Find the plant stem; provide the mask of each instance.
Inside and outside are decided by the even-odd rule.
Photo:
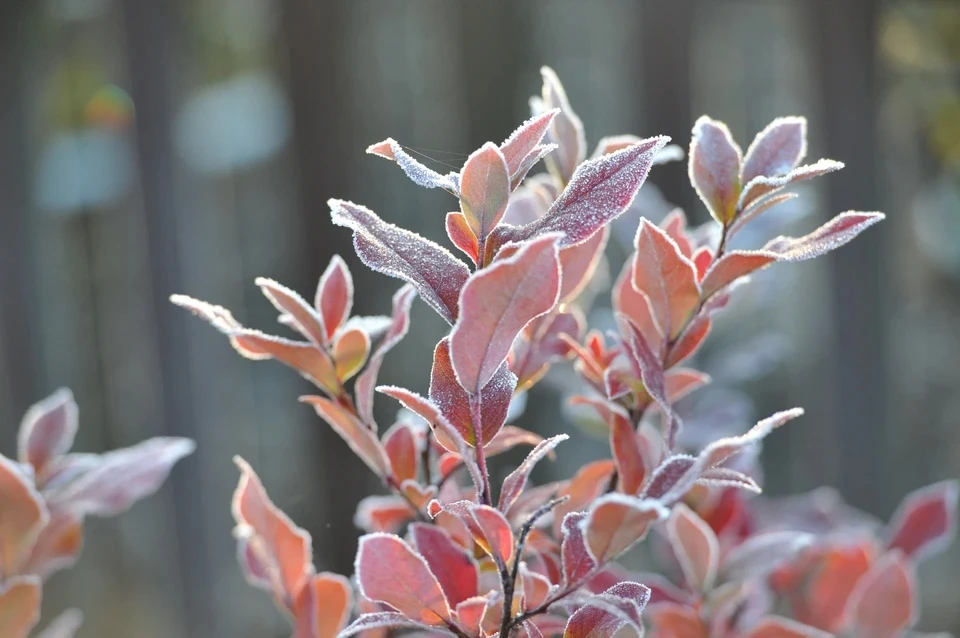
[[[481,402],[478,394],[470,395],[471,423],[473,430],[477,465],[481,475],[482,483],[480,487],[480,495],[481,503],[487,505],[491,505],[490,480],[485,457],[481,423]]]

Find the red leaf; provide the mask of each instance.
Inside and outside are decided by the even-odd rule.
[[[352,593],[349,581],[340,575],[325,572],[313,577],[302,590],[296,604],[295,613],[295,629],[294,638],[335,638],[341,629],[345,627],[349,618],[352,605]]]
[[[459,212],[452,212],[447,214],[445,221],[446,229],[448,236],[453,244],[465,254],[466,254],[473,263],[477,264],[479,260],[479,247],[478,240],[471,229],[463,213]]]
[[[742,155],[741,150],[732,137],[726,125],[702,115],[694,125],[689,154],[689,177],[697,192],[713,217],[720,223],[725,225],[732,221],[737,211],[737,205],[741,187],[739,177]]]
[[[712,380],[709,375],[700,371],[688,368],[675,368],[665,372],[666,394],[669,401],[672,405],[708,383]]]
[[[328,203],[331,209],[331,218],[335,224],[347,227],[354,231],[354,246],[358,256],[369,267],[386,275],[402,279],[416,286],[423,300],[435,310],[449,323],[454,323],[458,313],[458,301],[461,289],[469,276],[469,269],[444,248],[412,232],[385,222],[369,209],[344,201],[331,199]]]
[[[604,226],[597,232],[581,243],[561,249],[559,255],[561,270],[561,280],[560,303],[566,303],[572,301],[584,290],[592,278],[601,259],[609,237],[609,226]]]
[[[695,247],[692,239],[686,231],[687,223],[686,215],[681,208],[673,208],[660,223],[659,227],[676,243],[682,255],[688,259],[692,259]]]
[[[504,479],[499,499],[498,509],[502,512],[506,513],[521,494],[532,471],[536,464],[562,442],[569,439],[569,435],[561,434],[542,441],[531,451],[521,465]]]
[[[299,342],[268,335],[255,330],[243,329],[232,334],[231,339],[235,347],[241,355],[255,360],[273,358],[297,370],[306,378],[319,387],[333,392],[339,385],[338,378],[333,364],[326,353],[311,343]]]
[[[665,137],[654,137],[614,153],[585,161],[578,167],[564,190],[541,218],[522,227],[502,227],[499,237],[501,245],[509,241],[521,241],[556,232],[564,233],[560,241],[561,247],[571,246],[584,241],[621,214],[629,207],[648,174],[654,156],[669,140]]]
[[[412,426],[406,423],[398,422],[383,435],[382,443],[390,464],[395,480],[399,484],[408,479],[416,479],[419,473],[420,465],[420,455],[418,447],[418,438]]]
[[[540,69],[543,81],[541,98],[537,103],[542,104],[542,110],[560,109],[548,130],[547,141],[554,142],[559,146],[547,159],[550,170],[566,182],[570,180],[571,176],[584,159],[586,151],[586,142],[582,121],[572,109],[564,89],[557,75],[551,68],[545,66]]]
[[[487,596],[476,596],[463,601],[456,606],[456,612],[458,625],[466,631],[469,636],[482,636],[481,624],[489,603],[489,595]]]
[[[658,325],[672,338],[677,336],[699,304],[700,294],[695,267],[691,261],[682,255],[676,244],[661,230],[647,220],[642,218],[635,241],[636,251],[632,282],[635,289],[646,294]]]
[[[745,154],[741,174],[741,184],[747,184],[756,177],[783,175],[794,169],[806,154],[806,119],[802,117],[780,117],[772,121],[765,129],[758,133]]]
[[[505,423],[510,403],[517,381],[516,377],[509,369],[506,362],[502,363],[493,376],[479,392],[480,412],[480,424],[474,424],[470,407],[471,398],[458,381],[452,363],[450,354],[450,339],[445,337],[435,347],[429,393],[430,399],[436,404],[447,419],[454,426],[469,445],[477,446],[476,430],[479,430],[481,442],[485,445],[495,437]]]
[[[788,186],[836,171],[844,167],[843,163],[825,159],[821,159],[812,164],[798,167],[783,175],[767,177],[757,177],[745,184],[739,202],[739,209],[745,210],[764,196],[774,193]]]
[[[639,636],[643,634],[643,625],[640,619],[640,615],[650,598],[650,590],[642,584],[627,581],[616,584],[602,593],[590,597],[587,603],[571,615],[564,632],[564,638],[612,638],[621,628],[630,625]]]
[[[363,424],[349,411],[341,405],[323,397],[315,396],[302,396],[299,401],[312,405],[319,416],[325,420],[349,446],[354,452],[377,476],[386,477],[391,475],[390,462],[381,443],[374,432]]]
[[[476,396],[503,363],[515,338],[529,321],[549,311],[556,304],[560,287],[557,235],[547,235],[523,245],[516,254],[474,274],[463,288],[460,298],[462,312],[455,325],[450,337],[450,350],[453,368],[462,387]]]
[[[7,638],[27,638],[31,630],[39,620],[40,616],[41,592],[41,583],[38,577],[11,577],[0,586],[0,634]]]
[[[736,280],[753,272],[763,268],[779,259],[778,255],[773,253],[757,251],[732,251],[725,254],[706,271],[701,283],[702,295],[704,299],[725,288]]]
[[[957,525],[958,481],[946,481],[925,487],[910,494],[902,501],[891,521],[886,534],[888,541],[886,546],[890,549],[898,549],[916,562],[946,548],[953,539]]]
[[[916,578],[912,564],[897,550],[880,557],[859,580],[848,600],[846,614],[860,635],[866,635],[879,638],[899,636],[902,631],[912,626],[918,613],[916,597],[917,593]]]
[[[691,259],[695,265],[698,281],[702,283],[702,281],[707,271],[713,262],[714,255],[712,249],[707,246],[701,246],[693,255]]]
[[[711,591],[715,582],[719,565],[720,549],[717,537],[707,524],[698,516],[682,503],[678,503],[673,509],[667,524],[669,538],[684,575],[687,586],[694,591]]]
[[[766,616],[753,625],[746,638],[830,638],[830,635],[813,627],[789,619],[776,616]]]
[[[460,186],[460,200],[461,210],[470,228],[481,244],[485,242],[487,236],[499,223],[505,213],[510,191],[510,177],[505,157],[495,145],[489,142],[469,156],[461,171]]]
[[[868,570],[874,559],[874,550],[871,543],[829,550],[820,560],[809,578],[804,606],[793,611],[798,620],[832,632],[840,631],[846,616],[844,608],[857,583]]]
[[[442,506],[443,510],[453,514],[462,520],[470,531],[476,543],[502,567],[509,564],[513,555],[513,534],[509,523],[499,511],[489,506],[472,503],[468,501],[458,501]]]
[[[506,161],[509,173],[512,179],[518,174],[525,158],[540,144],[555,118],[559,113],[559,109],[551,109],[538,115],[531,117],[522,124],[500,145],[499,149]]]
[[[779,260],[790,261],[801,261],[817,257],[845,245],[866,229],[884,218],[882,213],[845,212],[837,216],[810,234],[799,238],[777,237],[766,244],[763,249],[777,254]]]
[[[406,524],[415,517],[415,512],[404,498],[391,495],[386,496],[375,495],[365,497],[358,505],[354,517],[354,525],[365,532],[379,532],[396,533]]]
[[[383,339],[370,358],[364,371],[360,374],[355,383],[355,392],[357,408],[361,417],[367,424],[374,425],[373,408],[373,398],[380,367],[385,356],[395,345],[401,341],[408,331],[410,320],[410,310],[416,291],[412,285],[408,284],[398,290],[393,297],[393,303],[392,322]]]
[[[526,563],[520,563],[519,572],[521,582],[524,602],[523,608],[527,610],[536,608],[546,601],[549,594],[551,593],[552,585],[549,579],[542,575],[531,571],[527,568]]]
[[[403,150],[402,146],[390,137],[382,142],[369,146],[366,152],[387,159],[395,161],[412,181],[418,185],[427,188],[441,188],[456,193],[457,189],[457,184],[450,175],[442,175],[420,163]]]
[[[636,495],[639,491],[646,475],[646,464],[639,446],[636,433],[630,421],[620,414],[611,411],[612,418],[610,434],[610,443],[619,478],[619,490],[628,495]]]
[[[95,464],[84,473],[49,497],[51,506],[61,505],[76,515],[114,516],[126,510],[138,501],[157,492],[177,462],[194,451],[195,445],[192,440],[175,437],[155,437],[130,447],[116,450],[99,456]]]
[[[544,440],[542,436],[515,426],[509,425],[503,427],[497,435],[485,445],[485,451],[487,458],[509,450],[518,445],[528,445],[535,446]]]
[[[438,581],[423,558],[397,536],[385,534],[370,534],[361,537],[356,558],[355,572],[360,593],[371,600],[389,605],[412,620],[429,625],[443,625],[451,619],[451,610]]]
[[[354,635],[366,632],[374,632],[389,629],[414,629],[432,632],[437,632],[437,627],[414,620],[402,613],[392,612],[376,612],[363,614],[338,634],[338,638],[348,638]]]
[[[691,322],[679,337],[670,350],[664,367],[668,369],[678,364],[694,354],[709,334],[713,322],[708,318],[709,313],[704,311]]]
[[[561,530],[561,525],[567,513],[585,509],[592,501],[602,494],[609,482],[611,474],[615,471],[615,463],[608,458],[583,465],[565,487],[558,492],[558,497],[568,497],[566,501],[557,506],[554,516],[554,535],[559,537]]]
[[[637,498],[615,493],[611,493],[599,498],[591,505],[586,518],[581,524],[589,551],[598,564],[602,564],[617,557],[645,537],[651,523],[669,516],[669,511],[656,500]]]
[[[78,410],[71,391],[65,388],[58,390],[46,399],[30,407],[21,421],[18,436],[18,457],[21,462],[32,466],[38,484],[42,486],[49,464],[69,451],[72,446],[78,427]]]
[[[565,589],[578,586],[599,566],[587,547],[582,524],[588,516],[583,512],[572,512],[563,517],[561,525],[563,534],[561,544],[561,565],[563,577],[563,585]]]
[[[339,255],[334,255],[319,282],[315,300],[315,306],[321,317],[326,331],[327,339],[331,339],[340,326],[346,321],[350,314],[352,308],[354,291],[352,276],[346,264]]]
[[[436,577],[450,605],[456,607],[463,601],[478,594],[479,569],[476,561],[457,545],[445,531],[437,526],[420,523],[413,523],[410,528],[411,541],[415,549],[426,561],[431,571]]]
[[[795,559],[801,552],[812,544],[814,540],[813,535],[801,532],[789,531],[773,531],[752,536],[728,552],[725,557],[722,571],[726,580],[742,580],[768,574],[787,561]]]
[[[253,469],[240,457],[234,458],[241,471],[241,478],[233,497],[232,512],[237,525],[235,534],[245,545],[246,551],[252,555],[258,570],[262,570],[279,604],[292,610],[301,590],[313,575],[312,555],[310,534],[298,527],[279,509],[273,504]],[[259,579],[250,584],[259,585]]]
[[[345,382],[358,372],[366,361],[370,347],[370,339],[366,332],[360,329],[348,329],[339,334],[334,344],[333,354],[337,376],[340,382]]]
[[[662,352],[664,340],[663,328],[659,325],[653,310],[651,301],[646,294],[637,290],[633,285],[633,272],[636,266],[636,254],[626,262],[614,286],[612,299],[614,311],[629,317],[631,321],[643,334],[647,342],[655,352]]]
[[[691,606],[666,602],[649,605],[646,616],[655,630],[654,635],[672,638],[708,638],[708,633],[695,608]]]

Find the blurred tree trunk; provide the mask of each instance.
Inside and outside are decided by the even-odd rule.
[[[839,371],[833,401],[832,419],[840,440],[840,490],[854,504],[877,514],[887,514],[892,505],[883,470],[888,467],[888,410],[882,398],[887,396],[886,309],[884,295],[885,271],[886,224],[881,224],[854,242],[829,256],[836,330],[831,367]],[[825,156],[844,161],[851,160],[841,175],[825,180],[830,215],[849,209],[876,210],[880,208],[877,180],[877,88],[876,43],[879,3],[872,0],[851,0],[844,2],[817,0],[806,4],[810,16],[811,48],[818,56],[819,87],[825,128],[823,135]]]

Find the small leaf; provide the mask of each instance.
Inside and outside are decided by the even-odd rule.
[[[743,226],[757,217],[764,212],[777,205],[798,197],[797,193],[781,193],[767,197],[763,197],[753,200],[742,212],[728,231],[728,239],[740,230]]]
[[[527,481],[535,465],[554,449],[560,443],[569,439],[569,435],[561,434],[542,441],[531,451],[520,466],[504,479],[499,499],[498,509],[502,512],[507,512],[523,491]]]
[[[675,368],[665,373],[666,392],[669,402],[673,404],[700,388],[710,383],[711,377],[705,373],[689,368]]]
[[[545,439],[542,436],[515,426],[508,425],[503,427],[500,431],[485,447],[485,452],[488,458],[512,449],[518,445],[528,445],[535,446]]]
[[[524,161],[541,143],[545,135],[560,111],[555,108],[529,118],[522,124],[500,145],[499,149],[505,159],[512,180],[521,172]]]
[[[696,591],[708,591],[712,589],[717,576],[720,554],[719,542],[715,534],[706,523],[686,506],[681,503],[675,506],[667,523],[667,528],[671,544],[682,569],[688,587]]]
[[[527,567],[526,563],[521,562],[519,568],[519,575],[521,581],[525,610],[533,609],[545,602],[552,589],[552,585],[548,578],[540,574],[533,572]]]
[[[640,619],[640,615],[650,598],[650,589],[638,583],[626,581],[615,584],[605,591],[589,598],[587,603],[571,615],[564,632],[564,638],[612,638],[622,627],[631,626],[638,635],[643,635],[643,625]]]
[[[476,396],[503,363],[515,338],[529,321],[549,311],[557,302],[560,286],[557,235],[548,235],[525,244],[512,256],[474,274],[465,285],[460,296],[461,313],[450,335],[450,351],[453,368],[462,387]]]
[[[437,526],[420,523],[413,523],[410,528],[412,544],[429,565],[431,571],[436,577],[450,605],[456,607],[462,602],[478,594],[479,570],[476,561],[457,545],[445,531]]]
[[[742,154],[740,149],[733,139],[726,125],[706,116],[701,116],[694,125],[689,153],[689,177],[697,192],[713,217],[720,223],[725,225],[731,222],[736,214],[741,185],[739,178]]]
[[[731,284],[738,279],[763,268],[779,259],[778,254],[762,251],[729,251],[709,267],[701,281],[702,298],[706,299]]]
[[[762,492],[760,486],[749,476],[733,469],[722,467],[716,467],[704,471],[697,483],[701,485],[705,485],[713,487],[733,487],[746,490],[758,494]]]
[[[275,281],[267,278],[259,277],[255,281],[267,299],[280,311],[285,323],[301,334],[313,344],[319,347],[323,347],[328,343],[329,337],[321,317],[300,295]]]
[[[668,516],[670,512],[657,501],[649,499],[641,499],[611,492],[593,502],[588,511],[587,517],[581,524],[590,553],[600,565],[615,558],[644,538],[651,524]]]
[[[370,425],[375,425],[373,414],[373,402],[375,389],[380,368],[385,355],[398,343],[402,340],[408,331],[410,320],[410,309],[417,290],[410,284],[406,284],[393,295],[393,309],[391,323],[383,339],[368,361],[366,368],[359,376],[355,383],[355,393],[358,412],[363,420]]]
[[[806,135],[807,123],[804,117],[779,117],[772,122],[754,138],[744,157],[740,183],[747,184],[756,177],[765,176],[769,177],[785,174],[794,169],[806,154]]]
[[[312,555],[310,534],[298,527],[271,501],[257,475],[249,465],[239,457],[234,458],[241,471],[241,478],[233,497],[232,512],[237,525],[235,535],[245,543],[246,550],[254,556],[258,570],[262,569],[279,603],[292,610],[301,591],[313,574]]]
[[[370,348],[370,340],[368,335],[360,329],[350,329],[339,334],[334,344],[334,349],[333,353],[336,372],[341,383],[353,377],[363,366],[367,359]]]
[[[352,604],[352,592],[349,581],[341,575],[325,572],[313,577],[302,589],[295,608],[295,629],[294,638],[335,638],[349,621]]]
[[[364,498],[359,502],[354,517],[354,526],[366,532],[377,532],[396,533],[416,516],[416,512],[403,497],[391,495],[372,495]]]
[[[26,576],[21,577],[15,576],[5,581],[0,587],[0,634],[6,638],[27,638],[32,628],[36,625],[40,618],[41,590],[41,583],[39,578]]]
[[[338,634],[338,638],[348,638],[357,634],[385,629],[413,629],[427,631],[441,635],[454,635],[440,627],[414,620],[403,613],[393,612],[364,613]]]
[[[255,360],[273,358],[298,371],[303,376],[319,387],[332,392],[339,386],[335,368],[326,353],[310,343],[299,342],[272,336],[255,330],[243,329],[232,334],[231,339],[235,347],[241,355]]]
[[[420,465],[420,454],[418,448],[418,438],[413,427],[406,423],[398,422],[385,433],[382,440],[383,447],[389,459],[394,478],[398,484],[408,479],[416,479],[419,473]]]
[[[570,588],[580,585],[598,566],[597,562],[591,554],[587,547],[582,523],[587,519],[587,514],[583,512],[572,512],[563,517],[561,525],[563,534],[561,544],[561,564],[564,588]]]
[[[499,223],[505,212],[510,193],[510,177],[505,157],[496,146],[489,142],[480,149],[469,156],[461,171],[460,194],[461,210],[470,228],[481,244],[485,242],[487,236]]]
[[[867,228],[885,218],[882,213],[845,212],[837,216],[813,232],[800,238],[778,237],[770,241],[763,247],[763,251],[767,251],[777,254],[779,259],[785,261],[802,261],[814,258],[836,249],[848,243]]]
[[[385,222],[370,210],[346,201],[331,199],[328,203],[331,209],[331,218],[335,224],[347,227],[354,231],[354,246],[359,257],[367,266],[386,275],[402,279],[416,286],[423,300],[435,310],[449,323],[454,323],[458,313],[458,301],[461,289],[469,276],[469,269],[444,248],[412,232]]]
[[[299,401],[312,405],[319,416],[325,420],[360,458],[377,476],[386,477],[391,475],[390,462],[380,442],[373,431],[365,426],[349,411],[341,405],[323,397],[315,396],[302,396]]]
[[[25,574],[33,574],[45,579],[57,571],[68,568],[76,562],[83,545],[83,516],[71,512],[68,505],[53,508],[50,514],[49,519],[34,539],[28,558],[19,571]]]
[[[341,325],[346,322],[352,310],[354,290],[352,277],[348,267],[339,255],[334,255],[320,279],[316,293],[315,306],[322,319],[328,341],[332,338]]]
[[[947,548],[955,535],[957,524],[958,481],[945,481],[916,490],[904,498],[893,517],[886,533],[888,548],[901,550],[905,556],[917,562]]]
[[[695,246],[693,238],[687,233],[687,222],[686,215],[682,209],[678,207],[670,211],[660,223],[659,226],[676,244],[679,249],[681,254],[688,259],[692,259]]]
[[[642,219],[635,241],[636,250],[632,282],[635,289],[645,294],[650,301],[650,305],[658,324],[671,339],[677,336],[695,311],[700,301],[700,289],[697,283],[696,268],[690,260],[683,256],[675,242],[662,231],[646,219]]]
[[[486,505],[482,505],[466,501],[458,501],[442,506],[443,510],[453,514],[464,522],[478,545],[497,562],[498,566],[503,567],[509,564],[513,556],[514,544],[513,534],[509,523],[500,511]]]
[[[847,603],[847,611],[845,615],[852,620],[853,627],[862,635],[881,637],[899,636],[902,631],[912,626],[917,616],[917,593],[916,578],[913,567],[899,551],[892,551],[879,558],[859,580]]]
[[[479,260],[479,248],[478,239],[471,229],[463,213],[461,212],[449,212],[445,219],[446,231],[452,243],[466,255],[476,265]]]
[[[664,367],[668,369],[680,363],[694,354],[699,348],[709,334],[713,323],[709,317],[708,304],[688,325],[677,339],[668,354]],[[711,299],[717,299],[722,295],[716,295]]]
[[[798,167],[783,175],[768,177],[757,177],[745,184],[739,202],[739,209],[745,210],[757,202],[763,197],[777,192],[788,186],[833,172],[843,168],[844,164],[833,160],[821,159],[812,164]]]
[[[382,142],[367,147],[367,153],[395,161],[412,181],[418,185],[427,188],[441,188],[456,193],[457,185],[449,175],[445,176],[423,165],[412,157],[392,138],[388,138]]]
[[[439,583],[424,558],[398,537],[386,534],[368,534],[360,538],[355,567],[355,572],[360,593],[368,599],[389,605],[413,621],[433,626],[443,625],[451,619],[451,610]]]
[[[61,388],[44,400],[30,407],[21,421],[18,436],[18,457],[20,462],[31,465],[40,484],[50,463],[68,452],[72,446],[78,427],[78,409],[72,393],[69,389]]]

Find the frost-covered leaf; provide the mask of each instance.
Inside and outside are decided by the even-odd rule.
[[[542,441],[531,451],[523,462],[510,474],[504,479],[500,494],[498,507],[500,511],[506,513],[522,493],[532,471],[536,464],[552,451],[560,443],[569,439],[569,435],[561,434]]]
[[[403,613],[393,612],[376,612],[363,614],[338,634],[338,638],[347,638],[358,634],[373,635],[366,633],[380,630],[397,629],[408,629],[425,631],[432,635],[454,635],[442,628],[411,619]]]
[[[701,282],[702,295],[704,299],[725,288],[738,279],[763,268],[781,258],[776,253],[761,251],[729,251],[708,268]]]
[[[790,116],[777,118],[757,134],[744,156],[741,174],[741,184],[747,184],[756,177],[783,175],[794,169],[806,154],[806,135],[807,123],[805,118]]]
[[[666,518],[670,513],[660,502],[650,499],[642,499],[615,493],[611,493],[601,497],[592,503],[585,519],[581,524],[591,556],[600,564],[604,563],[617,557],[643,538],[653,522]]]
[[[564,632],[564,638],[613,638],[624,626],[631,626],[638,637],[643,634],[643,626],[640,615],[650,598],[650,589],[638,583],[626,581],[616,584],[605,591],[589,598],[587,602],[570,616]]]
[[[336,638],[349,619],[353,600],[352,591],[349,580],[339,575],[325,572],[314,576],[302,588],[294,608],[295,625],[294,638]]]
[[[614,311],[624,315],[642,332],[647,342],[655,352],[661,352],[665,341],[663,330],[654,313],[650,299],[646,294],[637,290],[633,284],[633,272],[635,268],[636,256],[626,262],[614,286],[612,297]]]
[[[355,383],[355,393],[358,412],[363,420],[370,425],[374,425],[373,410],[373,402],[375,389],[380,368],[385,355],[398,343],[403,339],[409,329],[410,317],[410,309],[417,290],[410,284],[406,284],[393,295],[393,310],[390,327],[379,345],[370,358],[364,371],[360,374]]]
[[[639,491],[646,476],[647,469],[645,460],[637,440],[637,435],[631,422],[625,416],[610,410],[611,419],[610,424],[610,445],[614,461],[616,465],[620,491],[628,495],[636,495]]]
[[[682,503],[678,503],[673,509],[667,524],[669,538],[684,575],[687,586],[694,591],[711,591],[715,582],[719,566],[720,552],[719,541],[709,525]]]
[[[458,517],[466,524],[476,543],[502,567],[510,564],[513,555],[514,541],[511,526],[502,513],[492,507],[467,501],[459,501],[441,506],[435,501],[431,505],[430,514],[438,512],[437,507]]]
[[[741,210],[746,210],[765,196],[770,195],[792,185],[842,169],[844,164],[833,160],[821,159],[812,164],[801,166],[792,170],[784,175],[768,177],[757,177],[745,184],[738,205]]]
[[[516,253],[473,275],[463,288],[460,297],[461,314],[450,335],[450,351],[453,368],[462,387],[476,396],[503,363],[515,338],[529,321],[549,311],[556,304],[560,288],[559,263],[557,247],[558,236],[552,233],[522,245]]]
[[[463,601],[478,594],[479,567],[473,557],[468,555],[441,527],[420,523],[415,523],[410,526],[410,535],[413,546],[425,560],[436,577],[450,605],[456,607]]]
[[[571,512],[562,519],[561,564],[564,588],[578,585],[597,568],[598,564],[587,547],[583,524],[588,516],[585,512]]]
[[[535,149],[539,146],[555,118],[559,113],[559,109],[553,108],[530,118],[522,124],[500,145],[499,149],[505,159],[511,180],[516,181],[518,176],[522,178],[521,172],[526,173],[523,169],[525,161]]]
[[[510,177],[505,157],[495,145],[489,142],[468,157],[461,172],[460,206],[463,214],[474,236],[483,244],[490,233],[499,223],[505,213],[510,194]]]
[[[327,331],[324,326],[324,322],[317,310],[312,307],[297,293],[271,279],[260,277],[254,280],[265,296],[281,313],[284,323],[298,332],[316,346],[321,347],[326,345],[332,333]],[[332,321],[346,320],[344,316],[336,319],[331,318]]]
[[[917,562],[946,548],[954,537],[957,526],[958,482],[954,480],[937,483],[915,491],[905,497],[895,513],[885,534],[888,548],[900,550],[906,556]]]
[[[339,255],[334,255],[329,264],[320,278],[315,298],[315,307],[321,318],[328,341],[337,331],[347,320],[352,310],[354,291],[352,276],[346,264]]]
[[[0,634],[6,638],[27,638],[32,628],[36,625],[40,618],[41,590],[41,583],[39,578],[27,576],[15,576],[0,584]]]
[[[243,356],[256,360],[273,358],[298,371],[303,376],[319,387],[333,392],[339,385],[336,369],[326,353],[311,343],[294,341],[265,334],[257,330],[242,329],[232,334],[231,339],[235,347]]]
[[[354,523],[357,528],[365,532],[380,532],[395,533],[415,517],[416,513],[407,501],[403,497],[391,495],[373,495],[366,497],[359,502],[354,517]]]
[[[509,450],[519,445],[528,445],[535,446],[545,439],[542,436],[515,426],[508,425],[503,427],[500,431],[485,447],[485,452],[488,458],[495,455]]]
[[[754,479],[747,475],[734,469],[723,467],[715,467],[704,471],[696,483],[713,487],[733,487],[746,490],[758,494],[762,491],[760,487]]]
[[[413,426],[407,423],[398,422],[385,433],[382,440],[383,447],[389,459],[393,475],[398,484],[408,479],[416,479],[419,473],[420,465],[420,455],[418,438]]]
[[[457,184],[450,175],[442,175],[420,163],[411,156],[391,137],[385,140],[367,147],[367,153],[395,161],[412,181],[418,185],[427,188],[440,188],[457,193]]]
[[[331,218],[335,224],[347,227],[354,231],[354,247],[361,260],[372,269],[387,275],[402,279],[416,286],[423,300],[451,324],[456,320],[458,312],[458,301],[461,289],[469,276],[469,271],[464,263],[458,260],[446,249],[410,231],[385,222],[367,208],[346,201],[330,199],[328,203],[331,210]]]
[[[689,164],[688,168],[690,180],[712,216],[719,222],[725,225],[731,222],[736,214],[741,185],[739,178],[742,154],[741,150],[732,137],[726,125],[706,116],[701,116],[694,125],[689,153]]]
[[[61,388],[42,401],[30,407],[22,419],[18,433],[18,458],[21,463],[32,465],[35,476],[41,484],[50,463],[68,452],[72,446],[78,427],[78,409],[72,393],[69,389]]]
[[[682,254],[674,241],[663,231],[644,218],[638,230],[635,241],[636,251],[632,275],[632,282],[635,289],[646,295],[658,324],[670,338],[676,337],[686,324],[699,303],[700,293],[694,264]]]
[[[567,513],[586,509],[596,498],[603,494],[610,481],[610,477],[616,469],[613,461],[609,459],[601,459],[582,466],[563,488],[558,491],[558,497],[567,497],[566,501],[557,506],[554,517],[554,536],[560,536],[562,523]]]
[[[583,161],[586,151],[585,135],[582,121],[573,110],[563,87],[556,73],[550,68],[545,66],[540,69],[543,82],[541,98],[537,103],[542,105],[541,110],[545,112],[554,109],[559,109],[548,130],[546,141],[557,144],[557,149],[547,157],[547,163],[551,170],[565,182],[570,180],[575,170]]]
[[[326,398],[317,396],[302,396],[300,400],[313,406],[318,415],[326,421],[360,458],[377,476],[386,477],[391,475],[390,462],[374,431],[367,427],[353,414],[343,406]]]
[[[788,261],[802,261],[814,258],[836,249],[848,243],[867,228],[885,218],[882,213],[843,212],[842,213],[811,233],[800,238],[780,237],[774,238],[763,247],[763,251],[777,254],[779,260]]]

